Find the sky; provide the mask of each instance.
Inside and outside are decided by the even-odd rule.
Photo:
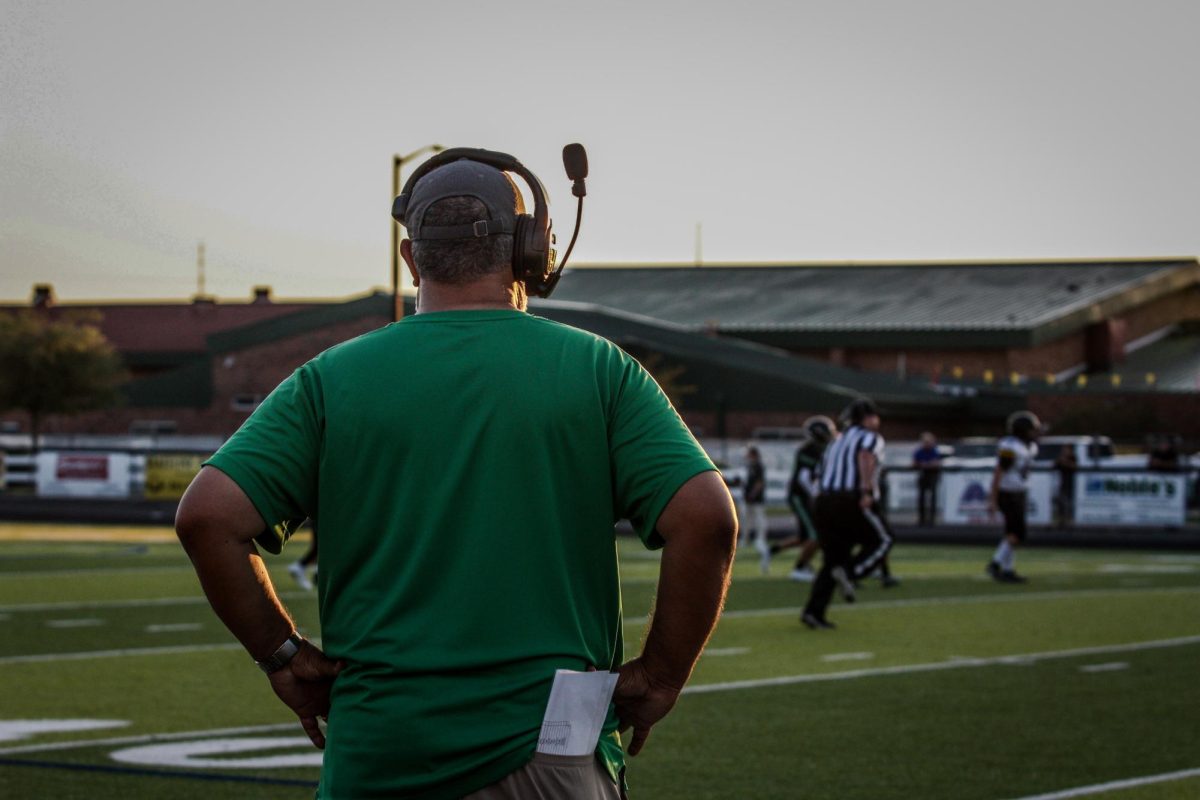
[[[1189,0],[921,0],[741,2],[514,0],[504,3],[314,2],[38,2],[0,1],[0,301],[27,301],[34,283],[52,283],[60,300],[188,298],[197,291],[197,244],[205,243],[206,291],[222,298],[247,299],[254,285],[270,285],[276,297],[346,297],[389,285],[393,156],[435,144],[482,147],[512,153],[539,176],[549,191],[560,244],[569,237],[575,209],[560,158],[564,143],[585,144],[591,165],[582,226],[572,263],[709,263],[1194,256],[1200,250],[1200,4]]]

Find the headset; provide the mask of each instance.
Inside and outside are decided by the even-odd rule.
[[[403,226],[413,191],[418,181],[433,170],[452,162],[465,159],[484,164],[505,172],[519,174],[530,187],[534,206],[533,214],[516,214],[513,235],[512,271],[514,279],[525,283],[527,294],[543,298],[549,297],[559,281],[577,237],[582,211],[582,199],[586,192],[584,183],[587,173],[586,152],[581,144],[570,144],[563,148],[563,158],[568,177],[574,181],[572,192],[579,199],[574,233],[561,264],[556,266],[557,255],[546,191],[540,180],[516,158],[506,153],[477,148],[451,148],[435,155],[420,165],[407,180],[401,193],[393,202],[392,217]]]

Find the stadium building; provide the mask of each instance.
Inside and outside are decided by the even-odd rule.
[[[994,432],[999,421],[1014,408],[1030,405],[1060,430],[1136,437],[1158,429],[1200,439],[1200,420],[1182,410],[1195,403],[1200,379],[1200,266],[1194,258],[1161,260],[1016,263],[583,267],[571,270],[551,300],[531,302],[531,311],[609,337],[636,356],[657,376],[689,424],[702,435],[746,437],[764,429],[794,427],[809,414],[834,412],[855,396],[866,394],[880,402],[893,435],[904,437],[930,427],[946,435]],[[0,306],[0,312],[32,307],[51,316],[74,310],[96,311],[101,329],[122,355],[132,376],[120,408],[46,420],[46,433],[163,433],[229,435],[280,380],[320,350],[390,322],[391,297],[380,292],[340,301],[278,302],[261,286],[247,302],[227,302],[208,297],[157,303],[58,303],[50,286],[38,286],[30,304]],[[10,411],[0,416],[6,432],[28,431],[28,420]]]

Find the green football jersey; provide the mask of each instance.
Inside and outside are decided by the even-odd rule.
[[[323,648],[348,664],[334,685],[319,797],[453,798],[481,788],[526,765],[534,752],[555,669],[614,669],[622,662],[621,607],[613,523],[627,517],[647,547],[662,546],[654,525],[669,500],[686,480],[714,467],[652,378],[625,351],[595,335],[515,310],[478,310],[419,314],[332,348],[301,367],[278,387],[208,463],[232,477],[268,523],[259,543],[276,553],[305,516],[320,522],[319,593]],[[596,752],[615,776],[624,762],[612,706]]]

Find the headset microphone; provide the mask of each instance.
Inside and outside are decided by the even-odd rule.
[[[581,222],[583,199],[586,194],[585,179],[588,173],[587,155],[583,145],[578,143],[572,143],[563,147],[563,162],[567,177],[573,181],[572,193],[578,200],[574,230],[566,251],[561,262],[551,276],[550,290],[551,292],[566,265],[575,244]]]
[[[563,149],[563,162],[568,177],[573,181],[572,192],[574,196],[581,198],[586,195],[586,189],[584,181],[588,174],[588,166],[586,152],[583,146],[578,143],[567,144]]]

